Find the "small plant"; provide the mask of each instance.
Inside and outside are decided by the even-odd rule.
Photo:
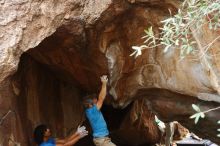
[[[205,113],[206,113],[216,110],[220,109],[220,106],[219,106],[215,108],[210,109],[206,111],[201,111],[199,107],[200,106],[198,106],[194,104],[192,104],[192,107],[196,112],[194,115],[190,116],[190,119],[194,119],[195,124],[197,124],[200,118],[205,118]],[[220,124],[220,120],[216,123],[219,124]],[[216,135],[218,136],[219,137],[220,137],[220,133]],[[218,132],[220,132],[220,129],[217,129]]]
[[[145,49],[154,48],[160,46],[164,47],[164,52],[166,52],[172,47],[176,48],[180,50],[180,58],[183,59],[187,55],[194,52],[199,51],[196,46],[198,42],[194,39],[194,34],[201,30],[204,25],[208,25],[210,30],[217,30],[220,26],[220,0],[185,0],[182,5],[178,11],[179,12],[173,16],[170,10],[170,17],[160,22],[164,25],[158,30],[162,30],[157,37],[154,33],[152,26],[145,30],[146,35],[141,38],[146,40],[143,43],[147,45],[133,46],[134,51],[131,55],[137,57],[142,54],[141,51]],[[203,50],[205,54],[215,41],[217,41],[220,37],[219,35],[208,44],[199,49]]]

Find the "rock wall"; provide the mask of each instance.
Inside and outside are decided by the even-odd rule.
[[[33,145],[33,139],[32,135],[34,127],[38,125],[43,123],[48,124],[51,128],[55,136],[60,137],[64,136],[64,135],[74,131],[84,120],[83,109],[81,105],[80,98],[81,91],[77,87],[72,84],[60,80],[56,77],[57,75],[52,72],[48,68],[32,59],[27,54],[23,54],[21,58],[18,70],[13,77],[14,83],[13,81],[14,88],[18,89],[15,102],[17,107],[16,112],[21,123],[21,128],[24,135],[24,141],[22,141],[16,137],[15,141],[20,143],[23,145]],[[8,129],[5,131],[10,132],[10,130]],[[16,126],[16,124],[11,125]]]
[[[66,1],[53,0],[41,1],[16,0],[8,1],[0,1],[0,38],[0,53],[1,51],[0,68],[1,72],[0,79],[1,84],[0,103],[0,115],[1,119],[0,145],[12,145],[17,142],[22,145],[30,145],[30,139],[32,134],[29,132],[33,130],[34,124],[35,123],[39,122],[39,115],[33,117],[32,113],[39,110],[34,108],[39,106],[37,104],[31,107],[35,100],[38,96],[31,94],[29,94],[35,96],[26,103],[32,102],[29,106],[22,104],[22,102],[26,102],[27,97],[22,97],[23,99],[19,105],[19,93],[24,87],[13,81],[11,77],[16,71],[22,53],[37,46],[41,41],[55,32],[57,28],[63,24],[65,20],[79,19],[85,22],[87,27],[97,21],[101,14],[108,6],[111,1],[106,0],[102,2],[96,1],[84,1],[79,0],[75,1],[70,0]],[[33,121],[34,122],[25,126],[26,121],[24,119]],[[31,112],[27,113],[30,107],[32,109]],[[21,113],[17,114],[20,107]],[[59,102],[59,107],[55,107],[62,109]],[[16,115],[12,112],[9,111],[16,111]],[[26,128],[30,130],[27,134]],[[68,121],[63,120],[64,124]],[[66,91],[64,87],[63,92]],[[72,110],[70,114],[74,113]],[[17,95],[13,94],[17,92]],[[21,126],[23,122],[23,127]],[[67,104],[72,102],[68,102]]]
[[[180,1],[138,0],[111,0],[100,1],[96,0],[76,1],[35,1],[19,0],[17,1],[0,1],[0,32],[1,36],[0,45],[1,58],[0,63],[0,91],[0,117],[7,116],[0,125],[0,145],[9,145],[14,141],[26,145],[31,145],[33,141],[31,135],[33,128],[40,123],[49,123],[56,136],[63,136],[74,130],[84,119],[80,102],[80,98],[87,93],[99,92],[100,86],[100,75],[107,74],[109,78],[107,104],[120,109],[131,106],[114,135],[133,145],[158,142],[159,137],[158,130],[154,122],[154,114],[158,115],[163,120],[167,122],[175,120],[206,138],[208,137],[220,143],[216,136],[216,122],[220,116],[217,111],[210,113],[205,121],[196,126],[187,118],[194,113],[191,107],[192,103],[202,103],[201,106],[204,110],[218,106],[220,101],[219,92],[219,65],[218,61],[219,41],[215,42],[208,52],[213,56],[213,61],[206,58],[199,58],[199,54],[188,56],[181,61],[179,57],[179,50],[174,48],[167,53],[163,54],[163,48],[145,50],[142,55],[136,59],[129,56],[132,52],[131,46],[143,44],[142,36],[146,27],[151,26],[157,30],[161,25],[160,21],[169,16],[168,8],[175,13]],[[202,30],[194,35],[201,54],[203,46],[217,37],[219,32],[210,32],[205,25]],[[213,64],[211,69],[208,65]],[[132,135],[128,133],[138,133]]]

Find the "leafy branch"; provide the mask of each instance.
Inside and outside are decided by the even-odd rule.
[[[133,56],[137,57],[143,53],[141,52],[145,49],[154,48],[160,46],[164,46],[164,52],[167,52],[170,48],[174,47],[180,49],[180,56],[182,60],[187,54],[193,53],[197,51],[196,44],[197,44],[193,37],[192,33],[200,30],[204,25],[208,25],[210,30],[215,30],[220,28],[220,0],[185,0],[180,8],[176,14],[160,22],[163,24],[161,28],[159,28],[161,31],[157,37],[154,33],[152,26],[144,31],[146,35],[142,37],[145,41],[144,42],[145,45],[137,46],[133,46],[134,52],[129,56]],[[216,39],[205,46],[204,49],[207,51],[210,47],[219,37],[216,38]],[[193,31],[191,30],[193,27]]]
[[[204,118],[205,116],[205,112],[202,112],[198,106],[194,104],[192,104],[192,108],[197,112],[189,118],[191,119],[195,118],[195,122],[194,120],[195,124],[197,124],[200,118]]]
[[[215,108],[210,109],[205,111],[201,111],[199,107],[200,106],[198,106],[194,104],[192,104],[192,107],[196,112],[194,115],[190,116],[190,119],[194,119],[195,124],[197,124],[200,118],[205,118],[205,114],[209,112],[214,111],[220,109],[220,106],[219,106]],[[220,124],[220,120],[216,123]],[[220,129],[217,129],[218,132],[220,132]],[[220,134],[216,135],[219,137],[220,137]]]

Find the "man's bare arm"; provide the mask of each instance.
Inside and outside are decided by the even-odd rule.
[[[88,131],[87,131],[85,126],[80,126],[78,127],[76,132],[70,136],[64,139],[60,139],[56,140],[56,146],[70,146],[74,145],[77,141],[87,135],[88,135]]]
[[[97,106],[98,109],[101,109],[102,106],[106,96],[107,88],[107,84],[108,80],[107,75],[104,75],[100,77],[102,84],[100,92],[98,97]]]
[[[68,142],[73,140],[74,139],[78,139],[78,141],[80,137],[79,133],[75,133],[70,136],[66,138],[62,139],[56,139],[56,145],[60,145],[58,144],[63,145],[66,143],[68,143]]]
[[[78,142],[81,137],[80,136],[76,136],[78,137],[75,137],[71,139],[64,144],[62,145],[65,146],[71,146]]]
[[[75,144],[79,141],[80,137],[81,136],[76,136],[78,137],[75,137],[72,139],[68,141],[64,140],[57,140],[56,142],[56,146],[71,146]]]

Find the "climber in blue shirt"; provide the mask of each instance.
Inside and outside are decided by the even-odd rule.
[[[71,146],[75,144],[75,143],[79,141],[79,139],[83,138],[84,136],[88,135],[88,131],[86,130],[85,126],[80,127],[80,126],[78,127],[76,132],[70,136],[66,138],[62,139],[56,139],[52,137],[51,136],[51,131],[49,127],[46,125],[42,124],[38,126],[37,126],[34,131],[34,139],[36,143],[40,146]]]
[[[106,96],[107,85],[108,79],[106,75],[104,75],[100,77],[102,84],[101,90],[99,94],[98,99],[96,98],[95,94],[87,96],[83,98],[83,105],[84,103],[86,117],[87,117],[92,128],[93,134],[93,141],[96,146],[116,146],[115,144],[110,141],[112,140],[108,137],[109,135],[109,133],[106,122],[100,110],[103,104],[104,100]]]

